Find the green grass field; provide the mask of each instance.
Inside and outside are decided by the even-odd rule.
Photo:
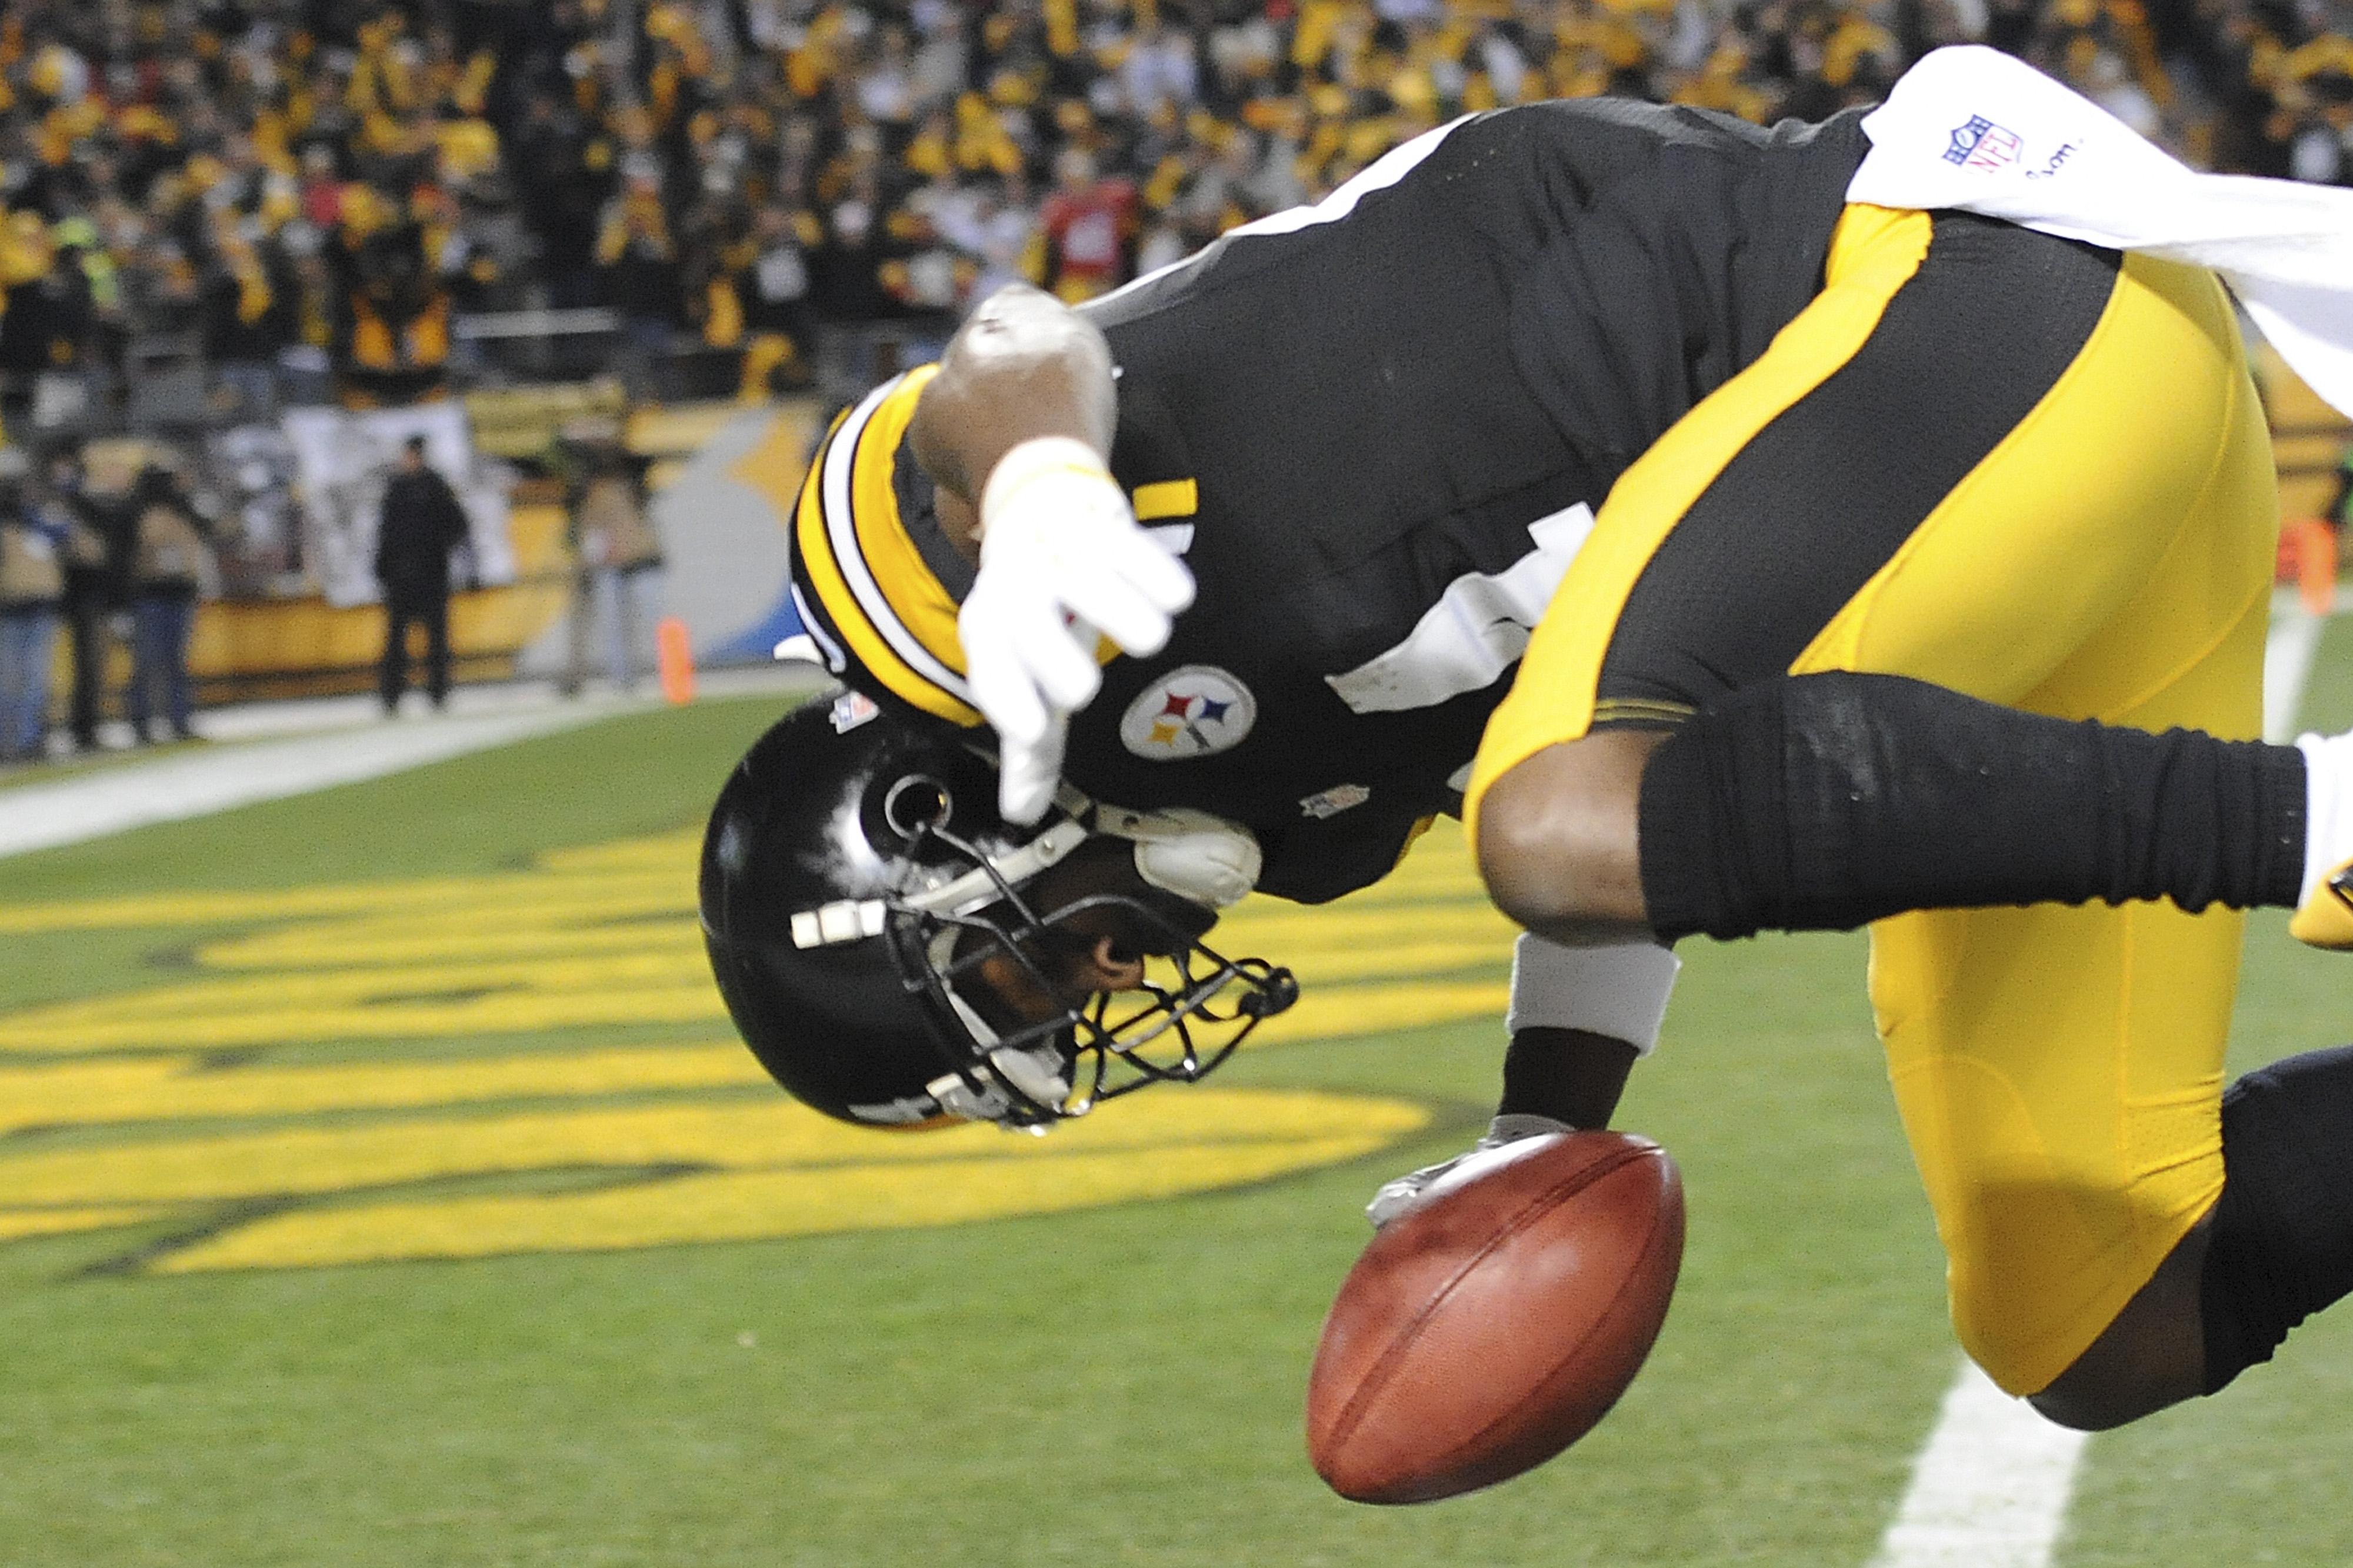
[[[1457,839],[1433,834],[1394,890],[1310,917],[1250,910],[1240,929],[1300,965],[1320,1002],[1289,1039],[1248,1051],[1201,1089],[1158,1089],[1046,1141],[961,1131],[937,1142],[823,1131],[752,1074],[701,973],[691,912],[692,835],[726,767],[776,709],[768,700],[638,715],[367,784],[0,864],[0,1565],[418,1564],[1751,1564],[1862,1567],[1884,1530],[1955,1368],[1936,1248],[1868,1029],[1860,937],[1694,945],[1663,1050],[1639,1072],[1620,1121],[1665,1141],[1685,1168],[1692,1225],[1683,1288],[1651,1365],[1602,1429],[1553,1466],[1488,1493],[1418,1510],[1364,1510],[1325,1493],[1302,1454],[1300,1395],[1324,1306],[1366,1235],[1358,1207],[1381,1178],[1458,1148],[1486,1114],[1501,1042],[1492,1012],[1507,945],[1465,879]],[[2061,1564],[2347,1563],[2353,1548],[2353,1311],[2316,1322],[2223,1398],[2092,1443]],[[2348,1037],[2347,968],[2295,947],[2270,916],[2253,923],[2237,1066]],[[2315,721],[2353,723],[2353,647],[2331,646],[2311,700]]]

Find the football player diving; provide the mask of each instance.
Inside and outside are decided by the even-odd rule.
[[[1039,1127],[1147,1081],[1196,1078],[1294,991],[1281,969],[1208,945],[1217,910],[1248,889],[1316,902],[1379,879],[1433,814],[1460,814],[1494,901],[1520,924],[1500,1112],[1482,1149],[1537,1131],[1607,1125],[1632,1063],[1655,1041],[1683,936],[1871,927],[1871,993],[1902,1115],[1948,1253],[1950,1309],[1963,1344],[2000,1384],[2070,1426],[2104,1428],[2224,1385],[2353,1284],[2353,1047],[2292,1058],[2223,1087],[2222,1062],[2245,908],[2286,905],[2304,941],[2353,947],[2353,738],[2254,742],[2277,514],[2269,443],[2232,306],[2208,254],[2274,339],[2324,371],[2352,331],[2277,316],[2260,268],[2272,184],[2191,175],[2025,67],[1967,49],[1929,57],[1878,115],[1763,131],[1702,112],[1606,100],[1476,114],[1398,148],[1322,203],[1240,227],[1198,256],[1076,310],[1023,288],[996,295],[930,365],[874,389],[825,438],[789,518],[796,598],[812,644],[850,691],[785,720],[726,785],[706,841],[702,902],[715,972],[744,1037],[786,1086],[830,1114],[891,1126],[962,1116]],[[2298,207],[2304,251],[2351,278],[2348,206]],[[1936,137],[1903,167],[1905,104]],[[1375,1222],[1410,1201],[1426,1171],[1382,1189]]]

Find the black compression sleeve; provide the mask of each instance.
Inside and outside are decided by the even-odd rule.
[[[2206,1356],[2206,1392],[2217,1392],[2248,1365],[2268,1360],[2288,1331],[2309,1315],[2353,1290],[2353,1047],[2340,1047],[2288,1058],[2244,1076],[2225,1093],[2221,1114],[2227,1184],[2213,1213],[2200,1292]]]
[[[2295,903],[2300,885],[2304,832],[2304,763],[2298,751],[2177,730],[2160,733],[2024,713],[1904,678],[1839,673],[1767,680],[1706,705],[1653,753],[1642,780],[1639,823],[1641,877],[1652,930],[1667,941],[1699,932],[1729,939],[1767,930],[1849,929],[1894,913],[1920,909],[2169,899],[2185,910]]]

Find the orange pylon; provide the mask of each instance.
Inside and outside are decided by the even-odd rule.
[[[661,690],[666,700],[674,705],[683,705],[694,700],[694,673],[689,632],[683,621],[676,616],[663,617],[657,626],[658,660]]]
[[[2327,615],[2333,611],[2338,566],[2337,534],[2324,521],[2307,519],[2295,525],[2299,534],[2296,563],[2298,590],[2306,608],[2315,615]]]

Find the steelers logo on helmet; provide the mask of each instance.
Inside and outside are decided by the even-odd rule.
[[[1256,700],[1249,689],[1231,673],[1213,666],[1187,665],[1164,674],[1146,687],[1126,709],[1120,724],[1120,737],[1129,752],[1149,760],[1174,761],[1211,755],[1232,749],[1249,735],[1257,718]]]

